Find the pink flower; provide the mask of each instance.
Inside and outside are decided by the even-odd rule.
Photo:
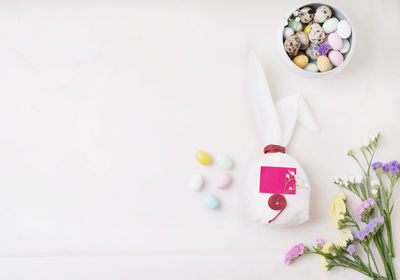
[[[318,238],[316,241],[318,242],[316,243],[322,247],[325,245],[326,241],[322,239]]]
[[[369,210],[368,211],[372,210],[373,207],[375,203],[374,199],[370,198],[369,198],[366,200],[358,207],[357,212],[357,216],[360,220],[361,219],[365,210]]]
[[[295,259],[304,253],[304,244],[302,243],[300,243],[294,246],[287,252],[285,256],[284,263],[287,265],[291,264]]]

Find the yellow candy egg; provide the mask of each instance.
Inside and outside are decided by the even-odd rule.
[[[211,162],[211,158],[207,152],[199,150],[201,151],[197,151],[195,155],[197,161],[203,165],[207,165]]]
[[[293,60],[293,61],[298,67],[303,68],[307,65],[309,60],[307,56],[303,54],[296,56]]]
[[[325,56],[322,55],[317,58],[317,67],[320,72],[325,72],[329,70],[330,70],[331,64],[329,58]]]
[[[309,34],[309,31],[311,27],[311,24],[310,24],[306,26],[304,30],[305,33],[308,34]]]

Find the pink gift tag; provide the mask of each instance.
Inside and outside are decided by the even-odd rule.
[[[291,172],[295,172],[293,173],[296,174],[296,168],[276,167],[265,166],[261,166],[260,175],[260,186],[259,191],[260,193],[287,194],[296,194],[296,183],[293,175],[291,175]]]

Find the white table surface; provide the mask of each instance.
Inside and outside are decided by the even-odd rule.
[[[334,240],[336,233],[330,226],[329,207],[331,198],[340,189],[331,183],[332,176],[357,172],[357,168],[345,154],[351,145],[361,144],[371,131],[379,128],[383,133],[382,146],[377,154],[381,160],[400,159],[399,104],[399,50],[400,2],[396,0],[374,1],[330,1],[350,16],[358,32],[357,49],[351,62],[343,73],[326,80],[311,81],[297,77],[281,60],[276,49],[276,31],[280,19],[291,8],[299,5],[298,1],[93,1],[26,1],[0,1],[0,240],[0,278],[5,279],[269,279],[335,279],[347,275],[353,279],[366,279],[361,275],[338,268],[328,273],[320,270],[317,256],[309,256],[290,267],[283,265],[283,256],[290,245],[303,241],[310,244],[318,237]],[[300,227],[286,230],[274,230],[249,222],[242,195],[248,164],[264,147],[257,131],[251,106],[245,91],[246,57],[250,50],[255,51],[262,61],[275,99],[297,93],[303,94],[320,123],[322,132],[315,134],[298,125],[287,151],[299,160],[308,173],[312,185],[311,220]],[[212,185],[220,171],[214,164],[205,168],[194,161],[194,151],[204,149],[212,155],[225,152],[234,159],[233,184],[229,190],[217,191]],[[188,180],[195,171],[204,174],[207,184],[202,193],[193,193],[188,190]],[[215,193],[223,205],[219,211],[209,211],[201,203],[201,194],[208,191]],[[396,207],[393,215],[395,236],[400,235],[400,207]],[[395,238],[397,251],[400,255],[400,240]],[[394,194],[400,204],[400,191]]]

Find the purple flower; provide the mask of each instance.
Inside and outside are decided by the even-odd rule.
[[[290,265],[295,259],[304,253],[304,244],[302,243],[300,243],[294,246],[286,253],[285,257],[284,262],[286,265]]]
[[[353,235],[354,238],[359,240],[363,240],[367,237],[371,237],[382,227],[384,222],[384,218],[382,216],[378,216],[370,221],[369,224],[364,227],[364,228],[357,232],[354,232]]]
[[[376,162],[372,164],[372,168],[375,170],[379,168],[382,168],[383,167],[383,163],[378,161],[379,162]]]
[[[393,174],[397,174],[399,170],[398,170],[397,166],[392,166],[389,168],[389,172]]]
[[[353,254],[355,251],[355,246],[352,244],[350,244],[347,249],[347,251],[350,255],[354,255]]]
[[[319,49],[318,51],[320,55],[325,55],[333,48],[328,44],[322,44]]]
[[[390,166],[387,162],[384,166],[383,164],[383,170],[386,172],[389,170]]]
[[[400,163],[395,160],[389,162],[384,165],[383,164],[383,169],[385,172],[389,172],[394,175],[399,173],[400,171]]]

